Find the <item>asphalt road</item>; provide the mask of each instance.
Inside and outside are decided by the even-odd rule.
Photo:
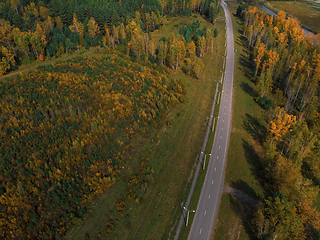
[[[232,23],[230,15],[226,4],[223,0],[221,4],[225,12],[226,22],[226,34],[227,38],[226,59],[224,78],[219,114],[214,141],[211,152],[211,155],[204,183],[201,192],[200,197],[188,239],[191,240],[209,240],[211,237],[217,212],[223,189],[225,172],[225,166],[228,146],[229,142],[231,126],[232,110],[232,95],[234,71],[234,43]]]

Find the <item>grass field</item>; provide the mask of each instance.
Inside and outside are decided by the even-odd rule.
[[[235,53],[235,64],[233,105],[232,128],[228,153],[225,183],[238,190],[259,201],[263,198],[263,192],[258,174],[261,168],[260,163],[262,136],[265,129],[262,119],[264,111],[253,99],[256,93],[254,84],[251,79],[250,64],[248,61],[249,57],[249,53],[246,47],[246,41],[241,34],[241,20],[234,16],[238,3],[228,2],[228,7],[232,17],[235,43],[235,49],[239,50]],[[215,230],[212,239],[224,239],[228,240],[237,239],[242,239],[244,240],[253,238],[249,223],[252,211],[252,207],[245,202],[234,197],[228,193],[224,193],[221,200],[218,217],[215,224]]]
[[[280,2],[274,1],[276,2],[267,2],[265,3],[266,7],[271,7],[272,9],[270,10],[276,10],[276,12],[280,10],[284,11],[289,15],[287,16],[293,17],[293,16],[297,18],[301,21],[303,27],[310,31],[314,32],[315,34],[320,33],[320,10],[319,6],[318,6],[313,3],[308,2],[292,1],[278,1]]]
[[[179,70],[171,73],[171,77],[183,79],[187,89],[186,101],[171,111],[160,130],[152,130],[146,135],[138,137],[132,148],[133,158],[138,159],[150,158],[151,165],[155,173],[152,182],[142,190],[146,193],[140,202],[127,202],[127,212],[121,217],[115,207],[115,201],[121,197],[125,197],[125,179],[111,189],[100,198],[92,208],[91,212],[82,223],[80,223],[68,233],[65,239],[84,239],[86,234],[92,239],[167,239],[174,236],[176,224],[181,215],[181,206],[186,199],[191,182],[190,176],[196,163],[196,157],[200,153],[213,100],[212,99],[216,85],[216,81],[220,81],[222,66],[222,55],[224,51],[223,44],[225,40],[224,34],[220,33],[216,40],[215,54],[208,54],[204,59],[205,67],[203,79],[199,81],[186,75]],[[224,30],[224,22],[217,22],[215,26],[211,25],[201,18],[174,18],[174,21],[168,20],[160,31],[156,32],[152,36],[152,42],[163,36],[169,37],[171,31],[178,32],[178,28],[173,26],[180,23],[190,23],[197,19],[201,22],[200,29],[206,25],[211,28],[218,28],[219,32]],[[114,222],[114,232],[106,235],[106,224],[111,218]],[[135,169],[128,169],[129,172]]]

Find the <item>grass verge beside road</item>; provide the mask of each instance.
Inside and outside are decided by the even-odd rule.
[[[260,158],[262,149],[261,145],[264,128],[263,122],[264,110],[253,100],[256,95],[255,84],[252,82],[250,69],[252,69],[249,62],[249,53],[246,47],[246,39],[241,35],[242,23],[235,15],[238,4],[234,2],[228,2],[228,7],[231,14],[233,25],[236,52],[235,55],[235,64],[233,104],[232,127],[228,152],[225,183],[234,188],[239,190],[258,201],[263,198],[263,192],[258,174],[260,170]],[[221,201],[218,216],[215,225],[215,230],[212,239],[224,239],[228,240],[237,239],[250,239],[253,234],[247,221],[250,221],[250,207],[247,203],[240,200],[227,193],[223,193]]]
[[[181,78],[185,83],[187,92],[185,102],[180,104],[170,112],[160,130],[154,130],[150,129],[149,133],[139,137],[132,146],[133,159],[141,159],[150,158],[150,164],[153,169],[154,173],[151,183],[143,188],[144,195],[140,202],[127,202],[125,215],[120,217],[115,205],[115,201],[122,197],[126,198],[125,183],[123,182],[115,185],[101,197],[93,207],[92,211],[82,223],[72,229],[64,239],[84,239],[85,235],[91,239],[111,239],[115,240],[132,239],[168,239],[170,234],[172,239],[175,233],[174,229],[181,215],[181,207],[187,198],[189,188],[191,184],[190,173],[196,162],[196,158],[200,153],[209,117],[216,85],[216,81],[220,81],[223,61],[222,56],[224,52],[224,22],[217,22],[214,26],[198,17],[201,23],[200,29],[206,26],[218,29],[220,33],[216,39],[214,54],[208,54],[204,59],[205,68],[203,79],[198,81],[179,71],[172,72],[172,78]],[[168,21],[161,30],[155,33],[168,37],[173,27],[177,22]],[[111,218],[114,228],[111,233],[107,233],[108,224]],[[191,18],[187,21],[191,23],[197,18]],[[181,21],[176,19],[182,23],[188,23],[185,19]],[[157,38],[152,35],[153,42]],[[179,32],[176,28],[174,32]]]

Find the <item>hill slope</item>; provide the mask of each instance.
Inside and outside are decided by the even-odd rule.
[[[176,105],[183,91],[182,83],[178,80],[169,80],[165,74],[157,70],[131,62],[128,56],[114,52],[103,57],[93,58],[80,57],[56,64],[42,67],[25,76],[21,76],[0,84],[0,107],[1,111],[0,144],[0,201],[2,205],[1,212],[0,231],[3,238],[38,239],[64,233],[72,223],[76,223],[86,212],[86,204],[96,196],[116,182],[127,166],[131,164],[130,157],[126,152],[136,131],[142,131],[146,125],[157,126],[170,107]],[[142,161],[141,165],[146,176],[153,173],[147,163]]]

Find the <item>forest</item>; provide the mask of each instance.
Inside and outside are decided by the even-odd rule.
[[[164,16],[184,15],[190,16],[194,12],[203,15],[212,22],[219,11],[218,2],[213,0],[200,1],[190,0],[167,1],[149,0],[118,1],[112,0],[104,0],[96,1],[92,0],[72,1],[57,0],[51,1],[9,0],[1,0],[0,5],[0,26],[1,62],[0,75],[17,69],[24,60],[33,60],[38,59],[42,61],[54,57],[59,57],[65,53],[71,53],[82,48],[88,49],[93,46],[109,47],[114,48],[120,45],[128,46],[131,54],[136,57],[154,55],[156,50],[163,46],[151,46],[150,41],[150,32],[160,28]],[[164,64],[161,59],[159,64]],[[164,46],[170,48],[170,44]],[[174,41],[167,44],[176,43]],[[174,63],[177,67],[179,63]]]
[[[157,127],[169,109],[176,105],[184,92],[182,83],[178,80],[171,80],[163,73],[131,62],[129,57],[119,53],[112,53],[102,58],[91,58],[79,57],[59,64],[45,66],[25,76],[20,76],[8,82],[1,84],[0,104],[1,114],[1,142],[0,146],[1,162],[0,168],[1,176],[1,236],[10,239],[16,238],[25,239],[50,238],[56,233],[63,233],[74,223],[86,213],[86,203],[92,201],[96,195],[109,188],[121,175],[121,170],[131,161],[126,154],[130,140],[136,132],[150,126]],[[153,174],[146,159],[140,162],[146,175]],[[136,198],[133,191],[131,199]],[[132,185],[139,183],[135,180]]]
[[[255,236],[259,239],[319,239],[320,233],[320,210],[318,197],[320,184],[320,160],[319,156],[320,138],[319,118],[320,114],[319,96],[320,64],[320,35],[305,35],[298,20],[288,17],[281,11],[274,17],[256,7],[241,4],[238,8],[237,14],[243,21],[243,34],[247,40],[247,47],[250,52],[250,61],[253,67],[251,74],[257,89],[256,102],[268,111],[264,119],[267,126],[262,144],[264,157],[261,161],[261,171],[258,176],[262,179],[265,199],[259,203],[252,219],[252,225]]]
[[[213,42],[219,31],[200,27],[199,21],[183,26],[169,37],[164,37],[155,45],[149,33],[162,27],[162,19],[172,16],[189,16],[194,13],[203,15],[209,22],[213,22],[218,11],[218,2],[213,0],[199,1],[190,0],[166,1],[149,0],[119,1],[110,0],[54,1],[6,0],[0,2],[0,28],[1,54],[0,73],[5,74],[17,70],[24,62],[57,58],[66,53],[80,52],[79,56],[51,65],[43,65],[26,75],[18,74],[17,77],[3,80],[0,85],[0,122],[0,160],[0,239],[53,239],[66,233],[73,225],[80,223],[97,197],[124,178],[127,178],[126,200],[120,199],[115,203],[120,215],[126,211],[125,201],[144,202],[139,189],[152,179],[153,171],[148,159],[130,159],[130,144],[137,134],[146,134],[150,129],[158,129],[170,110],[181,102],[185,102],[185,88],[182,79],[170,77],[170,71],[180,69],[197,79],[201,79],[203,66],[202,59],[206,54],[213,51]],[[80,54],[92,47],[96,47],[97,56],[87,57]],[[127,171],[133,163],[139,165],[137,173],[129,175]],[[112,219],[106,232],[113,231]]]

